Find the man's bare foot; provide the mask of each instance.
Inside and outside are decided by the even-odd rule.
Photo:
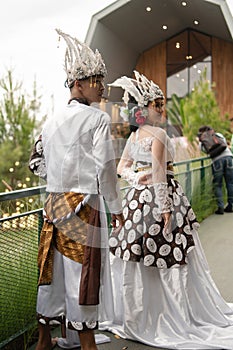
[[[57,338],[53,338],[51,339],[51,343],[50,345],[42,344],[38,343],[35,350],[51,350],[56,346],[57,342]]]
[[[51,341],[52,348],[50,349],[52,349],[56,346],[58,337],[54,337],[56,338],[52,338]]]

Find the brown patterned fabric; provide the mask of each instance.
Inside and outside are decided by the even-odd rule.
[[[98,305],[100,269],[100,231],[95,227],[100,227],[99,214],[96,204],[98,201],[98,196],[93,196],[89,202],[81,207],[77,215],[74,212],[79,203],[83,202],[85,195],[76,193],[50,193],[45,204],[45,219],[42,230],[40,240],[38,256],[38,264],[40,272],[38,285],[50,284],[52,280],[53,262],[53,254],[54,256],[53,245],[63,255],[79,263],[83,263],[83,269],[81,279],[81,286],[83,282],[86,288],[82,288],[82,304],[89,305]]]
[[[99,294],[95,290],[99,290],[100,284],[100,269],[101,265],[100,238],[100,218],[98,212],[98,207],[96,205],[92,205],[92,210],[90,214],[89,223],[89,228],[87,234],[87,240],[84,257],[80,284],[79,303],[81,305],[95,305],[99,304]]]
[[[187,263],[187,254],[194,248],[193,231],[198,229],[199,225],[192,208],[178,181],[173,178],[173,176],[167,176],[168,182],[169,198],[171,199],[173,206],[170,223],[166,231],[164,228],[164,219],[158,209],[158,202],[156,199],[157,194],[153,186],[149,187],[143,185],[139,190],[133,187],[129,189],[124,197],[122,205],[125,218],[125,224],[121,231],[116,229],[112,231],[109,241],[111,253],[120,258],[126,261],[143,262],[145,266],[155,266],[158,268],[169,268],[173,266],[179,266]]]
[[[38,285],[50,284],[52,280],[53,260],[54,255],[53,246],[52,244],[54,232],[54,228],[53,224],[46,222],[44,222],[40,237],[40,241],[39,245],[38,256],[39,278]]]

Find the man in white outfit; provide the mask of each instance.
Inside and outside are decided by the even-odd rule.
[[[39,331],[39,337],[36,350],[45,350],[52,349],[56,342],[50,336],[50,325],[55,321],[61,322],[63,330],[69,329],[77,332],[83,350],[97,350],[94,334],[94,330],[98,328],[98,321],[103,317],[107,317],[107,305],[110,301],[106,284],[109,278],[108,261],[108,248],[106,211],[110,211],[112,218],[112,225],[116,227],[116,221],[121,227],[124,222],[117,179],[115,159],[110,132],[110,116],[96,108],[89,106],[94,102],[100,102],[104,90],[103,79],[106,73],[106,69],[99,51],[94,52],[86,45],[69,35],[57,30],[58,34],[65,40],[67,47],[65,58],[65,70],[67,75],[66,86],[70,89],[71,95],[67,106],[54,117],[49,119],[44,125],[41,138],[42,142],[43,156],[45,161],[47,185],[46,189],[49,194],[46,200],[44,209],[44,224],[41,232],[38,261],[40,271],[37,304],[37,315]]]

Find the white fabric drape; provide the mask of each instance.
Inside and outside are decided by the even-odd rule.
[[[110,331],[124,338],[135,340],[151,346],[169,349],[233,349],[233,305],[225,302],[221,296],[210,274],[209,268],[197,234],[193,232],[196,246],[188,255],[188,264],[179,268],[159,269],[152,267],[145,267],[142,263],[126,262],[116,257],[111,256],[111,267],[113,288],[115,316],[113,321],[101,323],[100,329]]]

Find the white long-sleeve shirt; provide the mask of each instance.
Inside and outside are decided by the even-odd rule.
[[[47,173],[47,186],[46,190],[49,192],[71,192],[91,194],[99,194],[103,195],[109,208],[110,212],[118,214],[122,211],[120,193],[118,186],[115,161],[115,156],[112,143],[110,131],[110,119],[109,115],[102,111],[92,107],[81,104],[76,101],[73,101],[56,116],[47,120],[42,131],[42,140]]]

